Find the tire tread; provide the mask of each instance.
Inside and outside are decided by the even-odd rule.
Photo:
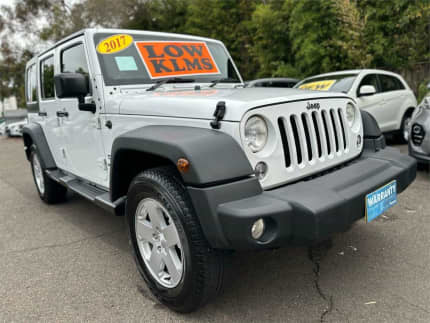
[[[224,264],[222,252],[212,249],[206,239],[197,217],[190,198],[176,170],[172,167],[167,166],[157,168],[149,169],[137,175],[130,185],[130,191],[134,185],[143,182],[151,182],[156,183],[164,189],[182,212],[181,214],[185,231],[189,234],[190,247],[192,255],[197,261],[198,274],[194,285],[192,289],[192,294],[187,300],[179,299],[170,299],[161,294],[152,284],[148,284],[151,291],[160,301],[176,311],[181,312],[190,312],[205,304],[219,293],[222,287],[224,271]]]

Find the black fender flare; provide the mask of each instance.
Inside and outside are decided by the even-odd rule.
[[[361,113],[363,125],[363,133],[364,149],[369,149],[373,151],[378,151],[382,149],[385,149],[386,145],[385,137],[383,135],[375,118],[371,114],[366,111],[361,110]]]
[[[201,187],[223,183],[246,177],[254,173],[248,159],[239,144],[230,135],[216,130],[194,127],[162,125],[153,126],[145,126],[125,133],[117,137],[113,142],[111,154],[110,187],[112,201],[121,197],[120,189],[121,175],[118,169],[117,165],[123,151],[135,151],[153,155],[169,160],[172,164],[177,165],[178,158],[186,158],[190,164],[189,171],[180,174],[186,186]]]
[[[363,134],[364,138],[370,138],[374,139],[379,137],[383,134],[382,133],[376,120],[369,112],[362,110],[361,109],[361,113],[363,125]]]
[[[27,158],[30,162],[30,148],[32,144],[35,144],[41,159],[40,161],[42,165],[45,169],[51,169],[56,168],[56,164],[46,139],[43,129],[40,124],[36,123],[30,123],[25,125],[23,129],[23,137],[26,155]]]

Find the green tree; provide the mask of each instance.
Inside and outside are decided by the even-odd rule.
[[[188,11],[185,32],[190,34],[214,38],[223,41],[237,64],[242,75],[246,79],[254,76],[257,72],[257,65],[250,53],[250,49],[252,45],[251,24],[252,13],[254,12],[256,1],[245,0],[229,1],[223,1],[209,0],[205,1],[193,0],[189,0]]]
[[[396,70],[409,66],[416,62],[422,61],[430,58],[430,2],[427,0],[391,0],[388,6],[387,1],[369,0],[357,1],[357,5],[361,12],[362,16],[366,16],[365,40],[368,45],[369,52],[373,57],[372,65],[378,67]]]
[[[342,37],[336,8],[333,1],[320,1],[306,0],[300,1],[290,0],[286,0],[285,6],[290,12],[289,26],[290,30],[290,38],[292,45],[292,53],[295,59],[295,66],[302,76],[307,76],[325,72],[343,69],[345,66],[344,62],[347,56],[338,42],[339,38]]]
[[[10,74],[10,72],[6,65],[5,65],[3,60],[1,61],[0,62],[0,101],[2,108],[0,111],[0,117],[4,117],[4,103],[5,99],[9,97],[11,95],[10,78],[9,80]]]
[[[135,9],[131,19],[122,21],[122,26],[133,29],[149,30],[178,33],[184,32],[187,19],[188,1],[186,0],[152,0],[154,1],[143,2],[139,2]]]
[[[25,81],[25,67],[26,63],[34,54],[27,50],[22,51],[11,47],[7,42],[1,40],[0,51],[1,55],[0,60],[0,101],[4,102],[4,100],[10,96],[15,96],[17,100],[17,104],[19,108],[25,107],[25,91],[24,87]]]
[[[430,0],[328,0],[324,1],[308,0],[146,0],[80,0],[76,1],[58,0],[16,0],[13,6],[2,7],[0,11],[0,33],[2,43],[11,44],[10,35],[19,34],[33,40],[20,47],[16,45],[0,46],[0,60],[3,68],[13,72],[2,71],[3,89],[11,89],[16,93],[20,93],[19,102],[23,99],[24,65],[31,52],[37,50],[34,44],[51,43],[82,28],[98,26],[185,33],[219,39],[225,43],[245,79],[267,76],[280,76],[303,77],[324,72],[353,68],[376,67],[399,71],[410,68],[416,63],[430,60]]]
[[[365,31],[367,23],[367,15],[362,16],[354,0],[334,0],[333,3],[337,13],[338,21],[340,22],[339,27],[338,36],[334,41],[342,50],[346,55],[344,63],[345,68],[370,68],[373,57],[369,52],[366,39],[365,38]]]
[[[291,46],[289,26],[288,24],[290,16],[289,8],[279,1],[273,1],[271,2],[258,4],[252,16],[251,22],[252,38],[253,45],[250,49],[250,52],[256,62],[258,62],[258,68],[257,77],[263,77],[278,76],[291,77],[300,76],[298,71],[294,68],[294,58],[291,52]]]

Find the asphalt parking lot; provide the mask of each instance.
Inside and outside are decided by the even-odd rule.
[[[310,252],[307,248],[287,248],[271,251],[235,254],[230,261],[233,278],[221,296],[198,312],[188,315],[180,315],[170,312],[152,298],[138,274],[129,247],[123,218],[112,216],[80,197],[72,194],[66,203],[53,206],[44,205],[37,196],[28,163],[25,159],[21,139],[0,139],[0,321],[85,321],[228,322],[250,321],[305,322],[430,322],[430,174],[423,170],[418,173],[416,180],[409,189],[399,196],[399,203],[382,217],[369,224],[360,221],[348,232],[334,237],[332,246],[321,247]]]

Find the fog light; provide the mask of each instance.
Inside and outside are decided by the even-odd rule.
[[[357,147],[360,147],[362,140],[361,135],[358,135],[357,138]]]
[[[263,219],[258,219],[257,222],[256,220],[252,226],[251,231],[252,238],[256,240],[261,238],[264,233],[265,228],[265,224]]]
[[[255,171],[254,169],[255,174],[258,178],[260,180],[264,179],[267,173],[268,168],[267,164],[263,162],[259,162],[255,167]]]

